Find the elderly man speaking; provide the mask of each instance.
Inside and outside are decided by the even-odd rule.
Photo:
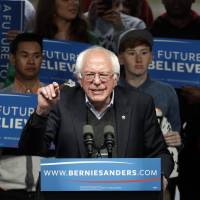
[[[76,74],[79,82],[78,86],[72,87],[65,86],[61,89],[57,83],[53,83],[38,90],[38,104],[36,109],[23,130],[19,145],[22,150],[27,153],[43,155],[47,154],[51,144],[53,142],[55,146],[55,156],[68,158],[105,157],[109,157],[108,149],[103,145],[104,141],[103,129],[109,124],[113,129],[113,140],[112,157],[127,158],[125,157],[133,158],[160,157],[162,161],[163,173],[168,178],[173,168],[173,161],[168,151],[158,124],[155,112],[155,107],[151,97],[133,90],[129,90],[124,87],[117,86],[120,73],[120,66],[116,55],[110,51],[100,47],[92,47],[79,54],[76,63]],[[83,130],[86,124],[90,124],[94,131],[94,138],[95,144],[91,150],[89,155],[88,151],[88,147],[83,136]],[[131,199],[151,199],[151,192],[137,192],[131,194]],[[68,193],[65,191],[59,199],[66,198]],[[95,199],[102,198],[101,195],[96,195]]]

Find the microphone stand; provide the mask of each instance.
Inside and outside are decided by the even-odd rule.
[[[91,158],[93,154],[94,150],[94,131],[92,126],[88,124],[87,124],[83,126],[83,135],[84,143],[87,149],[88,157],[89,158]]]
[[[114,145],[114,127],[110,125],[106,125],[104,128],[104,143],[107,149],[108,154],[108,158],[112,158],[112,153]]]

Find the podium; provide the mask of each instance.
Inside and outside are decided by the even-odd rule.
[[[40,189],[44,200],[59,199],[57,200],[71,199],[75,200],[90,199],[100,200],[114,199],[118,200],[127,199],[141,200],[145,199],[152,200],[162,200],[162,188],[161,165],[160,158],[122,158],[90,159],[80,158],[82,159],[43,159],[41,162],[41,174]]]

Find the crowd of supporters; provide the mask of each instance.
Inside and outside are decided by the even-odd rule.
[[[108,0],[38,0],[34,8],[30,1],[25,0],[25,17],[24,32],[31,32],[36,33],[39,37],[52,40],[69,41],[74,41],[86,43],[93,45],[100,45],[118,54],[118,50],[119,35],[130,30],[135,30],[146,29],[155,37],[157,37],[196,40],[200,40],[200,16],[198,12],[193,10],[192,6],[195,0],[161,0],[163,7],[165,11],[155,18],[151,6],[147,0],[113,0],[110,5]],[[180,111],[180,126],[177,130],[181,137],[181,145],[177,145],[179,155],[178,168],[179,176],[169,181],[169,194],[164,197],[168,200],[175,200],[175,188],[178,187],[180,195],[180,200],[189,200],[194,199],[192,196],[198,194],[199,187],[195,180],[198,173],[200,157],[200,136],[199,132],[200,110],[200,87],[186,85],[185,87],[171,89],[172,93],[176,91],[179,106],[177,110]],[[26,183],[22,184],[20,178],[18,183],[18,177],[14,180],[5,180],[4,173],[17,173],[9,167],[9,172],[5,172],[5,153],[5,149],[1,148],[0,153],[0,199],[14,200],[17,194],[16,191],[26,192]],[[16,67],[16,63],[11,62],[8,69],[7,76],[3,87],[7,87],[16,82],[16,76],[20,73]],[[21,32],[18,30],[9,30],[7,36],[8,40],[12,43]],[[15,197],[7,197],[3,196],[7,190],[12,190]],[[18,165],[12,167],[24,167],[25,160],[22,162],[16,161]],[[27,199],[27,196],[20,194],[19,199]],[[29,199],[33,199],[36,197],[30,194]],[[24,187],[18,187],[21,183]],[[15,53],[11,52],[15,57]],[[35,187],[32,191],[36,191]],[[20,78],[19,82],[23,79]]]

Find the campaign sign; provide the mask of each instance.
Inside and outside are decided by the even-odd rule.
[[[16,1],[1,0],[0,3],[0,82],[4,81],[6,79],[7,75],[7,71],[9,64],[9,43],[10,43],[7,38],[6,35],[9,30],[18,30],[22,31],[23,30],[24,22],[24,1],[14,0]]]
[[[83,158],[79,159],[43,159],[41,162],[41,191],[161,191],[161,173],[160,168],[161,163],[159,158],[134,158],[92,159],[86,159]]]
[[[43,62],[41,67],[40,78],[41,81],[46,83],[50,83],[54,81],[57,81],[58,83],[62,83],[69,79],[74,80],[75,80],[74,74],[73,74],[75,70],[75,64],[77,56],[80,52],[86,49],[91,46],[90,44],[71,41],[66,41],[46,40],[46,38],[43,42],[43,46],[44,50],[43,52],[44,56]]]
[[[0,93],[0,100],[1,98],[0,105],[0,147],[12,147],[14,148],[18,146],[18,142],[21,134],[21,132],[27,121],[30,116],[33,112],[36,105],[36,95],[30,95],[10,94],[6,94]]]
[[[200,84],[200,41],[198,40],[180,40],[164,38],[155,38],[154,40],[153,57],[153,61],[149,68],[151,77],[158,80],[167,82],[171,84],[175,87],[179,87],[188,85],[199,86]]]

